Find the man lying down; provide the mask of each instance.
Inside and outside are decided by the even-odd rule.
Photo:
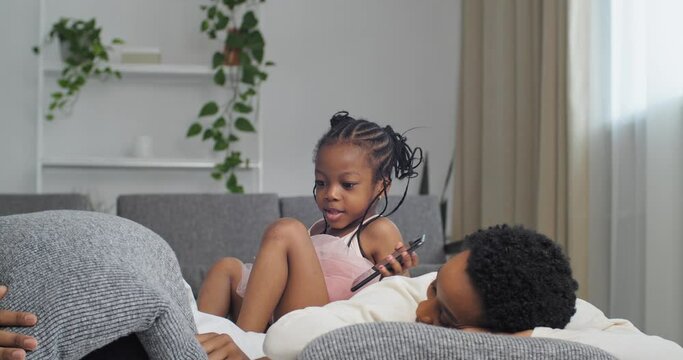
[[[465,250],[452,258],[437,272],[413,278],[399,276],[388,278],[361,291],[349,300],[334,302],[322,307],[310,307],[286,314],[269,328],[263,348],[267,356],[274,359],[295,359],[307,344],[322,334],[348,325],[375,322],[416,322],[470,332],[483,332],[560,339],[591,345],[606,351],[619,359],[683,359],[683,349],[675,343],[656,336],[649,336],[641,332],[627,320],[609,319],[598,309],[575,296],[577,284],[572,275],[568,260],[557,245],[545,236],[519,227],[510,227],[503,225],[476,232],[465,237]],[[214,317],[212,326],[204,328],[203,323],[213,317],[195,311],[199,332],[217,331],[229,333],[240,347],[252,357],[257,357],[261,335],[243,332],[227,320]],[[222,324],[231,331],[220,331]]]

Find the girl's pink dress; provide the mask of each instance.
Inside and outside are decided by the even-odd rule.
[[[355,293],[350,290],[354,281],[360,276],[369,274],[374,264],[362,255],[358,239],[355,235],[356,228],[342,238],[326,234],[321,234],[310,236],[319,259],[324,276],[327,289],[330,301],[344,300],[349,298]],[[242,278],[236,290],[237,294],[243,297],[251,270],[251,264],[244,264],[243,269]],[[372,281],[368,285],[379,281],[379,276]],[[311,229],[316,225],[314,224]]]

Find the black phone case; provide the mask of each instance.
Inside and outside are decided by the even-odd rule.
[[[376,277],[380,275],[380,273],[376,266],[374,266],[368,271],[372,271],[369,275],[365,275],[367,272],[363,274],[353,282],[351,289],[352,293],[358,290],[369,282]],[[410,253],[414,252],[424,243],[426,235],[423,234],[422,236],[410,242],[409,243],[409,247],[406,251]],[[397,250],[391,255],[401,264],[403,264],[402,254]],[[386,262],[382,264],[380,264],[385,266],[389,271],[393,271],[393,268]],[[362,280],[358,280],[362,278]]]

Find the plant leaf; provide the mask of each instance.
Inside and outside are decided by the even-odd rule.
[[[252,112],[253,108],[250,106],[246,104],[238,102],[236,102],[233,106],[233,110],[234,110],[239,113],[248,113]]]
[[[252,88],[250,88],[241,95],[243,95],[247,97],[256,95],[256,91]]]
[[[215,84],[222,86],[224,85],[226,81],[226,77],[224,72],[222,68],[219,68],[216,72],[213,78]]]
[[[226,157],[224,164],[229,168],[233,168],[240,165],[242,163],[241,154],[241,153],[237,151],[232,151],[234,152],[231,152],[230,156]]]
[[[225,41],[225,44],[231,49],[240,49],[244,47],[247,40],[247,36],[239,31],[229,31],[228,36]]]
[[[265,41],[260,31],[256,30],[255,31],[249,32],[246,37],[244,47],[246,47],[252,49],[263,49],[265,45]]]
[[[240,28],[240,30],[245,31],[245,32],[252,29],[256,27],[258,23],[258,21],[253,11],[249,11],[244,14]]]
[[[242,75],[240,81],[243,83],[251,85],[255,85],[255,77],[258,71],[258,70],[255,66],[251,65],[244,65],[242,69]]]
[[[252,49],[251,51],[254,57],[257,61],[259,63],[263,62],[264,52],[262,48],[258,48],[256,49]]]
[[[225,127],[226,123],[226,121],[224,117],[219,117],[219,118],[215,120],[212,126],[214,127],[212,128],[220,128]]]
[[[255,132],[255,129],[251,123],[247,118],[242,117],[238,117],[235,121],[235,127],[239,130],[245,132]]]
[[[224,15],[221,11],[216,11],[216,15],[218,19],[215,24],[215,29],[218,30],[223,30],[227,28],[229,21],[229,17]]]
[[[229,170],[224,163],[220,163],[216,165],[215,168],[222,173],[225,173],[229,171]]]
[[[213,130],[211,129],[206,129],[204,132],[202,137],[202,141],[204,141],[208,139],[213,137]]]
[[[221,180],[223,176],[223,174],[219,171],[215,171],[211,173],[212,178],[214,178],[216,180]]]
[[[212,68],[214,68],[214,69],[220,66],[224,63],[224,54],[220,52],[215,52],[212,59]]]
[[[123,39],[119,38],[115,38],[112,40],[112,44],[116,45],[120,45],[125,43],[125,41]]]
[[[251,65],[251,59],[248,54],[244,51],[240,51],[239,56],[239,62],[242,67]]]
[[[220,138],[214,145],[213,151],[221,151],[226,149],[229,147],[229,143],[227,142],[222,138]]]
[[[236,194],[240,194],[244,193],[244,188],[240,185],[236,185],[228,188],[231,193]]]
[[[199,117],[209,116],[214,115],[218,112],[218,106],[215,101],[211,101],[203,105],[202,109],[200,110]]]
[[[265,64],[265,66],[273,66],[276,64],[272,61],[266,61]]]
[[[227,182],[227,186],[230,188],[238,186],[237,185],[237,181],[236,177],[233,172],[229,177]]]
[[[237,179],[234,173],[231,173],[227,181],[227,185],[228,187],[232,187],[237,186]]]
[[[194,122],[189,128],[187,132],[186,137],[192,137],[198,134],[202,131],[202,125],[198,122]]]

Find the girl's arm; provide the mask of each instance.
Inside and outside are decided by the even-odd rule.
[[[398,228],[392,221],[383,217],[371,223],[361,232],[361,245],[366,253],[370,256],[372,262],[379,265],[378,268],[383,277],[395,275],[408,275],[407,271],[418,264],[418,259],[416,253],[408,254],[402,241],[402,237]],[[397,250],[401,253],[403,265],[400,264],[395,258],[391,256]],[[389,271],[386,267],[381,264],[390,264],[393,271]]]

